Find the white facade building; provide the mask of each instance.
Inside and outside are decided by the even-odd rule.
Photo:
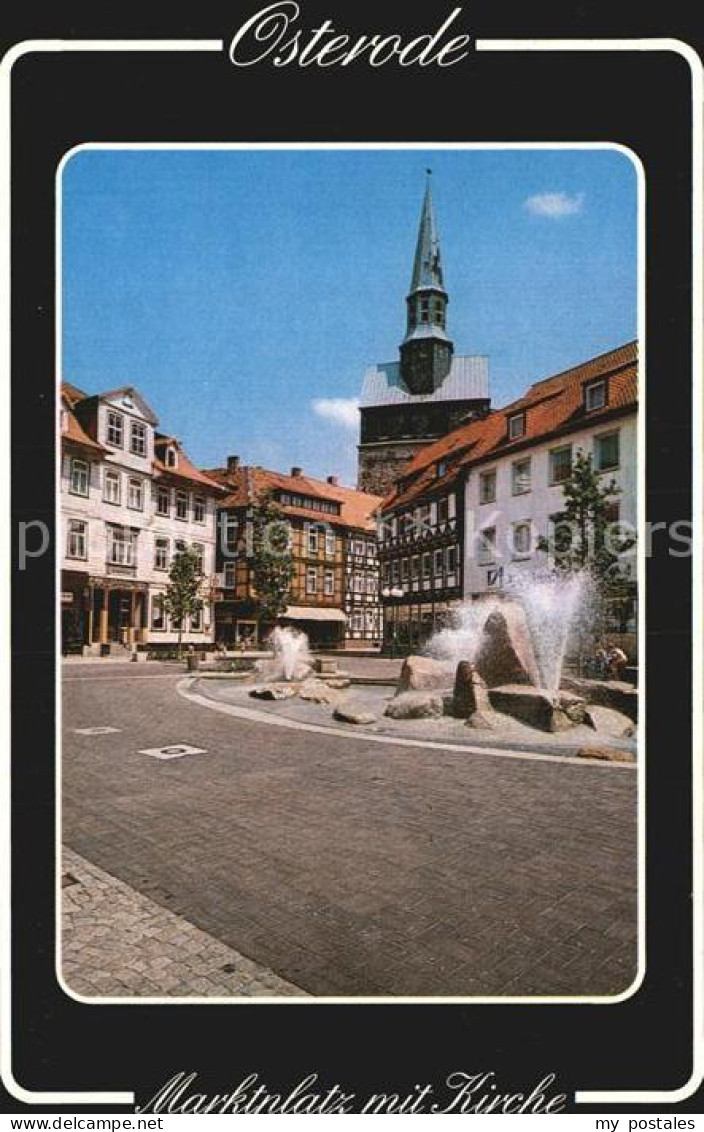
[[[550,539],[554,526],[553,518],[564,508],[564,494],[561,482],[569,473],[572,462],[578,453],[592,456],[592,464],[606,482],[614,481],[620,491],[611,505],[610,523],[618,524],[623,533],[635,536],[637,524],[637,421],[635,407],[629,415],[615,420],[601,421],[572,433],[537,441],[519,452],[506,453],[468,472],[465,489],[465,548],[464,597],[476,597],[488,591],[500,590],[513,579],[547,566],[549,561],[548,555],[537,548],[540,536]],[[633,552],[623,560],[626,565],[631,564],[635,579],[635,558]],[[616,545],[619,531],[614,527]]]
[[[173,555],[179,550],[190,546],[202,557],[203,609],[187,618],[181,636],[185,643],[206,644],[214,640],[213,579],[215,571],[216,501],[223,491],[193,466],[177,440],[156,433],[157,418],[134,387],[89,397],[65,385],[61,413],[62,454],[59,485],[61,506],[61,591],[63,647],[101,652],[101,647],[170,644],[178,640],[178,629],[162,606]]]

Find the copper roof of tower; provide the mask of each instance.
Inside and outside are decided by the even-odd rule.
[[[431,191],[430,172],[428,170],[428,178],[422,207],[410,289],[410,293],[420,290],[431,289],[445,291],[444,287],[440,245]]]

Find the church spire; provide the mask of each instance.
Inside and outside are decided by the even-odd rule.
[[[434,288],[444,291],[440,246],[435,217],[431,189],[431,170],[428,168],[425,194],[422,207],[410,289],[411,293],[419,289]]]
[[[407,312],[407,330],[401,349],[401,375],[409,390],[415,394],[433,393],[442,383],[450,369],[453,345],[446,333],[446,310],[449,297],[444,287],[440,248],[431,190],[431,171],[427,170],[426,188],[422,206],[410,290],[406,300]]]

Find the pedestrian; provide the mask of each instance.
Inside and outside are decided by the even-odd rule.
[[[609,644],[607,654],[608,669],[609,677],[614,680],[619,680],[623,678],[624,672],[628,662],[627,656],[623,650],[614,644]]]

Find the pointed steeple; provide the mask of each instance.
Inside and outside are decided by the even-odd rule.
[[[426,189],[422,207],[410,289],[411,293],[419,289],[436,288],[444,292],[440,245],[434,211],[431,188],[431,170],[427,170]]]
[[[449,299],[444,286],[440,246],[431,191],[431,171],[427,169],[427,179],[420,220],[410,288],[406,301],[407,309],[407,327],[405,337],[400,349],[402,378],[411,392],[417,394],[431,393],[441,385],[450,368],[453,350],[453,345],[446,332],[446,310]]]

